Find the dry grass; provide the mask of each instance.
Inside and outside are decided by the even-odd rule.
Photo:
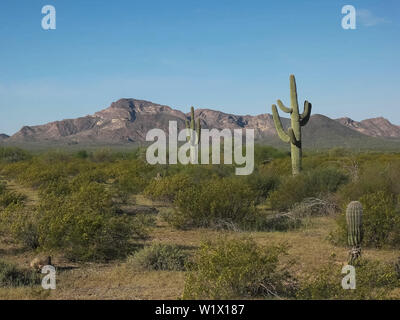
[[[155,299],[177,299],[181,294],[184,281],[184,274],[181,272],[172,272],[160,271],[144,272],[131,269],[124,263],[112,265],[91,265],[68,271],[60,274],[58,278],[58,289],[52,292],[51,298],[56,299]]]

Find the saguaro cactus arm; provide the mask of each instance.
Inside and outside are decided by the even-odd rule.
[[[301,146],[301,142],[297,140],[293,130],[294,129],[290,128],[288,130],[288,135],[290,139],[290,142],[295,145],[299,147]]]
[[[285,132],[280,118],[278,113],[276,105],[274,105],[276,104],[272,105],[272,110],[273,118],[276,130],[281,140],[287,143],[291,142],[290,141],[290,138],[288,134]]]
[[[301,126],[305,126],[308,122],[310,118],[311,113],[312,105],[310,102],[306,101],[304,103],[304,110],[302,114],[300,116],[300,124]]]
[[[277,103],[279,107],[283,112],[288,113],[290,113],[294,110],[291,108],[289,108],[284,105],[281,100],[277,100]]]

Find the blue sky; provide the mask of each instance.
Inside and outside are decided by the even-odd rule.
[[[212,108],[235,114],[257,114],[270,112],[271,104],[279,98],[289,103],[289,74],[296,74],[300,103],[306,98],[313,103],[314,111],[331,117],[348,116],[357,120],[383,115],[400,126],[400,40],[400,4],[398,0],[312,0],[248,1],[236,0],[168,1],[36,0],[1,0],[0,5],[0,131],[12,135],[24,125],[32,125],[90,114],[109,106],[111,102],[123,97],[148,100],[188,111],[191,104],[198,108]],[[358,15],[356,30],[344,30],[341,26],[341,8],[347,4],[355,5]],[[44,31],[41,27],[42,6],[49,4],[56,7],[57,30]]]

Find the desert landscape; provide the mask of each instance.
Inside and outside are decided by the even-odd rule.
[[[215,127],[241,128],[250,126],[256,129],[255,172],[248,176],[235,176],[234,165],[149,165],[146,161],[146,148],[141,138],[148,127],[168,126],[168,120],[176,120],[183,127],[190,116],[166,106],[130,99],[122,99],[92,116],[23,128],[16,134],[3,140],[0,154],[1,196],[1,246],[0,299],[181,299],[400,299],[399,278],[399,258],[400,222],[398,209],[400,164],[398,127],[381,118],[366,120],[359,123],[346,119],[333,120],[321,115],[312,115],[304,130],[305,147],[301,174],[292,176],[290,152],[279,142],[271,115],[266,114],[255,117],[230,115],[210,110],[196,110],[193,115],[200,120],[202,128]],[[358,290],[342,290],[341,285],[341,270],[348,260],[347,226],[344,219],[346,207],[351,200],[360,200],[364,207],[362,255],[358,268]],[[40,285],[41,275],[29,265],[35,258],[44,260],[49,256],[57,271],[57,290],[43,290]],[[116,147],[104,147],[101,143],[115,141]],[[279,148],[268,146],[273,140]],[[25,146],[26,150],[9,144]]]
[[[276,304],[280,316],[305,304],[307,312],[328,301],[341,316],[349,315],[340,300],[400,300],[400,124],[398,78],[399,62],[400,8],[398,0],[306,1],[175,0],[63,1],[2,0],[0,10],[0,302],[13,310],[43,315],[49,304],[60,306],[71,301],[91,300],[92,310],[103,313],[102,307],[114,317],[121,299],[131,315],[144,314],[146,319],[217,317],[252,319]],[[12,299],[38,305],[38,310],[16,307]],[[76,309],[68,306],[65,310],[76,314]]]

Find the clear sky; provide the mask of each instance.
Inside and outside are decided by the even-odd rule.
[[[0,133],[13,134],[24,125],[32,125],[92,114],[120,98],[138,98],[169,105],[187,112],[191,104],[198,108],[211,108],[235,114],[257,114],[270,112],[271,104],[279,98],[289,103],[289,74],[295,73],[301,102],[307,98],[313,103],[314,113],[321,113],[333,118],[347,116],[357,120],[379,116],[383,116],[400,125],[400,0],[261,0],[200,0],[121,1],[84,0],[1,0],[0,5]],[[352,4],[357,9],[357,30],[344,30],[341,26],[342,6]],[[42,7],[49,4],[56,8],[56,30],[42,30]]]

